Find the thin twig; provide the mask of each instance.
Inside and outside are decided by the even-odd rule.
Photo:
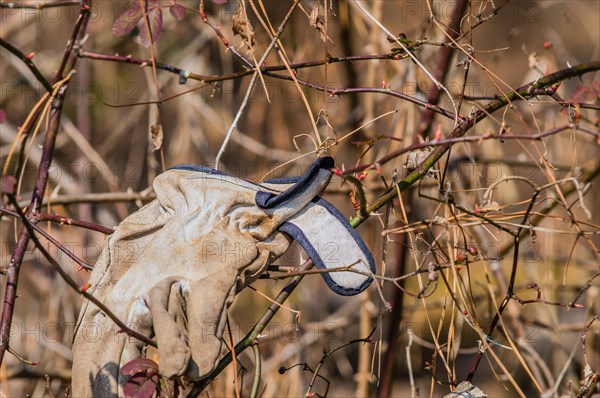
[[[462,137],[468,131],[479,122],[496,111],[503,108],[511,102],[528,95],[529,91],[552,85],[563,80],[595,71],[600,70],[600,61],[596,61],[588,64],[582,64],[558,71],[523,86],[509,93],[504,97],[489,104],[481,110],[477,111],[470,117],[462,121],[452,132],[448,138]],[[427,174],[429,170],[443,155],[448,150],[452,144],[446,144],[436,148],[423,162],[419,167],[398,183],[401,192]],[[397,197],[397,189],[391,189],[372,203],[369,210],[373,211],[377,210],[396,197]],[[360,217],[355,217],[350,221],[353,226],[361,224],[366,218]]]
[[[455,102],[452,96],[446,87],[435,77],[428,70],[416,57],[405,44],[392,33],[376,18],[369,12],[359,0],[354,0],[354,2],[362,12],[384,32],[388,35],[388,38],[392,38],[404,51],[412,60],[431,80],[437,87],[445,92],[453,106],[455,126],[456,128],[459,122],[458,110]]]
[[[259,72],[255,71],[249,84],[244,98],[232,123],[220,148],[215,160],[215,169],[218,169],[219,163],[222,156],[234,130],[237,126],[237,124],[247,105],[253,88],[256,81],[259,76]],[[300,0],[295,0],[270,43],[263,55],[258,62],[258,65],[262,65],[277,42],[277,41],[291,17]]]
[[[114,229],[90,222],[76,219],[69,217],[62,216],[58,214],[39,213],[35,216],[37,221],[49,221],[58,223],[62,225],[70,225],[102,233],[105,235],[109,235],[113,233]]]
[[[24,258],[26,249],[30,238],[28,228],[23,227],[13,253],[6,273],[7,278],[4,295],[2,315],[0,319],[0,364],[2,364],[5,352],[9,345],[9,334],[12,321],[17,293],[18,279],[20,267]],[[48,179],[48,171],[53,157],[55,141],[59,126],[59,122],[62,111],[62,107],[65,91],[67,87],[68,78],[58,86],[58,91],[50,110],[49,122],[44,140],[42,157],[38,171],[35,187],[31,197],[30,203],[26,218],[38,212]],[[15,202],[15,208],[19,208]]]
[[[204,75],[188,71],[172,65],[160,62],[156,62],[156,68],[162,70],[178,75],[182,84],[188,80],[194,80],[206,83],[211,83],[236,79],[251,75],[257,71],[256,67],[242,71],[227,74],[215,75]],[[339,57],[331,57],[321,60],[308,61],[295,63],[291,63],[289,67],[294,70],[331,64],[373,60],[393,60],[397,59],[397,55],[393,52],[381,54],[345,56]],[[135,58],[130,55],[126,55],[110,54],[80,49],[77,54],[81,58],[137,65],[143,67],[150,67],[153,63],[148,59]],[[261,73],[282,71],[286,70],[286,65],[275,65],[271,66],[259,65],[259,70]]]
[[[324,348],[322,357],[314,371],[312,377],[305,394],[306,397],[310,396],[313,387],[320,370],[327,358],[336,352],[345,348],[353,344],[360,343],[367,343],[372,344],[375,342],[370,338],[376,330],[375,327],[367,337],[353,340],[339,346],[332,350],[328,350]]]
[[[80,194],[70,194],[51,196],[43,200],[42,205],[46,205],[50,202],[53,205],[66,205],[82,203],[102,203],[125,202],[136,202],[138,201],[144,203],[154,200],[157,196],[152,192],[147,192],[109,192]],[[18,204],[23,207],[28,205],[28,201],[22,201]]]
[[[437,55],[438,58],[434,73],[437,81],[444,83],[450,69],[452,57],[454,53],[454,49],[449,46],[442,46]],[[455,5],[451,21],[446,31],[446,35],[454,39],[458,37],[460,30],[460,24],[464,13],[469,2],[466,0],[458,0]],[[413,143],[417,143],[419,139],[425,138],[428,134],[433,123],[434,117],[434,113],[430,108],[426,108],[423,112],[414,135]],[[434,105],[438,105],[440,94],[440,87],[433,81],[427,91],[427,103]],[[455,113],[460,115],[460,102]],[[444,44],[449,44],[451,40],[446,40]],[[463,88],[467,86],[463,85]]]
[[[52,93],[53,89],[52,85],[46,79],[40,71],[35,65],[32,60],[32,56],[28,56],[23,53],[17,48],[12,45],[2,38],[0,36],[0,46],[5,48],[19,58],[30,70],[35,76],[39,82],[43,85],[47,92]],[[1,4],[5,3],[0,3]]]
[[[235,354],[239,355],[247,348],[253,344],[269,323],[290,295],[295,289],[304,277],[301,275],[292,278],[280,292],[259,320],[256,325],[234,348]],[[221,359],[216,367],[202,380],[196,383],[188,395],[188,398],[193,398],[198,397],[205,387],[221,373],[232,361],[233,357],[233,353],[231,351]],[[313,267],[312,261],[308,260],[298,268],[301,270],[307,270]]]
[[[31,222],[27,219],[25,215],[21,213],[21,220],[27,231],[29,236],[34,243],[36,247],[59,274],[66,283],[77,292],[97,306],[102,311],[124,332],[146,344],[157,347],[156,342],[144,335],[130,328],[99,300],[95,297],[88,293],[86,289],[79,286],[48,252],[38,240]],[[9,195],[14,206],[18,206],[14,197],[15,196]]]
[[[73,253],[49,234],[34,223],[30,222],[31,228],[41,235],[49,241],[70,258],[74,261],[79,264],[81,268],[88,270],[94,269],[93,267],[82,260]],[[22,217],[17,213],[0,207],[0,212],[10,215],[17,218]],[[18,202],[16,205],[18,206]]]

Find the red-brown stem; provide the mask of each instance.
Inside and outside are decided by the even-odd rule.
[[[185,76],[189,79],[208,83],[213,82],[235,79],[250,75],[254,73],[255,69],[249,69],[241,72],[219,75],[202,75],[184,70],[172,65],[159,62],[156,62],[156,68],[181,76]],[[310,61],[290,64],[290,69],[299,69],[343,62],[350,62],[366,60],[376,60],[393,59],[395,53],[387,53],[385,54],[378,54],[357,56],[333,57],[323,60]],[[135,58],[128,55],[124,56],[120,55],[107,54],[93,51],[81,50],[78,54],[79,58],[84,58],[103,61],[117,62],[137,65],[142,66],[151,66],[151,60]],[[261,72],[270,72],[287,70],[285,65],[275,65],[273,66],[264,66],[260,68]]]
[[[64,81],[64,73],[67,66],[73,67],[76,57],[72,58],[70,65],[71,52],[75,42],[85,29],[89,18],[89,0],[82,0],[80,12],[58,70],[51,84],[63,81],[62,85],[56,88],[56,95],[51,106],[48,122],[43,144],[42,154],[34,188],[27,214],[23,216],[27,219],[39,212],[47,183],[49,170],[53,158],[56,139],[60,123],[63,102],[68,80]],[[17,290],[19,272],[27,246],[31,237],[28,228],[24,226],[21,232],[7,269],[7,279],[4,297],[2,313],[0,320],[0,364],[2,364],[5,353],[9,345],[9,334],[13,316]]]
[[[35,234],[35,227],[22,213],[14,196],[10,195],[10,198],[13,204],[17,208],[25,228],[27,231],[29,236],[37,248],[68,285],[85,298],[92,302],[116,324],[125,333],[145,343],[154,347],[157,347],[156,342],[144,335],[130,328],[121,320],[107,307],[99,300],[84,289],[81,288],[62,268],[58,263],[41,244]]]
[[[387,341],[388,347],[385,352],[382,367],[382,378],[378,392],[378,397],[382,398],[392,396],[395,367],[401,335],[400,325],[403,318],[403,312],[404,292],[400,289],[394,289],[393,294],[392,312],[389,321]],[[448,72],[454,49],[447,47],[441,47],[438,53],[438,59],[434,75],[435,79],[443,84]],[[413,143],[419,145],[422,139],[427,136],[435,117],[435,112],[430,108],[425,108],[422,114],[413,138]],[[460,24],[468,2],[467,0],[458,0],[455,5],[453,16],[446,34],[454,39],[458,36],[460,29]],[[399,248],[393,270],[394,277],[399,277],[405,273],[406,253],[406,233],[400,236],[401,242],[398,246]],[[437,105],[439,100],[441,90],[432,82],[427,93],[427,102],[432,105]],[[406,197],[407,205],[410,206],[410,197]],[[446,44],[451,41],[447,37]]]
[[[21,51],[17,48],[0,37],[0,46],[5,48],[14,55],[18,57],[30,70],[44,87],[47,91],[51,93],[53,91],[52,86],[46,79],[37,67],[33,62],[31,58],[27,56]]]
[[[90,270],[94,268],[82,260],[73,253],[49,234],[38,226],[29,219],[28,222],[33,230],[34,230],[40,234],[46,239],[56,246],[60,250],[64,253],[70,258],[77,263],[84,269]],[[22,218],[21,213],[21,209],[17,207],[17,213],[0,207],[0,212],[10,215],[17,218]],[[15,206],[19,206],[15,199],[13,202]]]
[[[114,229],[107,227],[94,223],[76,219],[69,217],[62,216],[58,214],[40,213],[36,215],[36,221],[48,221],[55,222],[61,224],[76,226],[82,228],[102,233],[106,235],[111,235],[114,231]]]
[[[9,345],[9,336],[14,310],[18,281],[19,272],[30,237],[29,233],[27,228],[23,227],[16,246],[7,269],[7,279],[4,297],[2,314],[0,318],[0,364],[2,363],[5,352]],[[49,169],[53,156],[56,137],[58,130],[64,96],[67,86],[65,82],[63,86],[59,87],[55,98],[51,106],[49,121],[44,140],[43,150],[35,186],[28,211],[26,217],[30,217],[38,212],[41,205],[43,196],[47,182]]]
[[[421,143],[417,143],[397,150],[381,158],[377,161],[371,164],[367,164],[344,170],[342,176],[349,175],[369,169],[375,168],[375,165],[380,166],[399,156],[404,153],[428,147],[436,147],[463,142],[479,142],[490,139],[507,140],[515,139],[522,140],[541,140],[542,138],[557,134],[563,131],[575,127],[569,124],[533,134],[487,134],[483,135],[455,137],[446,139],[429,141]],[[596,137],[600,134],[583,130],[581,131]]]
[[[79,14],[74,26],[73,30],[62,58],[61,63],[52,82],[54,84],[63,79],[67,70],[73,68],[78,58],[75,56],[73,57],[72,51],[76,42],[86,30],[89,19],[90,11],[90,0],[81,0],[81,6]]]
[[[302,85],[318,91],[324,92],[332,96],[340,96],[349,94],[368,93],[377,93],[392,96],[410,102],[426,109],[430,109],[434,112],[453,120],[458,119],[460,121],[465,120],[459,116],[458,117],[452,112],[436,105],[431,105],[426,102],[415,97],[410,96],[399,91],[387,88],[371,87],[347,88],[334,89],[311,83],[297,78],[298,83]],[[294,80],[289,76],[266,71],[265,71],[263,75],[291,81]]]

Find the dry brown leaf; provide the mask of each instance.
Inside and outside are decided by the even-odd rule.
[[[255,48],[255,35],[254,30],[248,19],[246,14],[243,8],[239,8],[241,9],[236,13],[234,15],[232,19],[232,30],[235,35],[239,35],[242,39],[244,43],[247,47],[249,51],[253,52]]]
[[[425,160],[434,149],[433,147],[426,147],[424,148],[417,149],[408,153],[407,158],[403,166],[409,173],[417,169]],[[430,168],[427,173],[427,177],[435,177],[437,170]]]
[[[161,124],[155,124],[151,126],[151,139],[153,147],[153,151],[155,151],[161,149],[163,144],[163,129]]]
[[[492,201],[487,201],[479,208],[479,212],[484,214],[492,211],[496,212],[502,210],[502,208],[498,202]]]
[[[309,16],[309,22],[310,26],[318,30],[322,41],[326,42],[328,38],[325,29],[325,24],[321,19],[319,13],[319,4],[317,3],[313,7]]]

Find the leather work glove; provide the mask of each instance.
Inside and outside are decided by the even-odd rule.
[[[233,177],[215,170],[193,165],[177,166],[156,177],[153,183],[156,199],[122,221],[110,237],[91,274],[88,291],[132,329],[154,339],[158,346],[160,375],[168,378],[183,376],[191,381],[201,380],[215,368],[222,353],[222,338],[226,321],[226,312],[237,292],[257,279],[270,263],[285,253],[292,239],[296,239],[319,268],[336,268],[351,265],[361,273],[347,271],[322,274],[329,287],[337,293],[345,295],[357,294],[368,287],[375,271],[374,261],[362,239],[332,205],[318,197],[328,184],[334,164],[332,157],[318,158],[304,176],[257,184]],[[74,336],[72,388],[73,397],[97,397],[123,396],[123,386],[128,377],[119,374],[119,369],[128,362],[142,356],[145,344],[121,332],[116,324],[92,302],[84,300]]]

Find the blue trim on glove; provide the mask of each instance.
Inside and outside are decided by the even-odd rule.
[[[275,194],[267,192],[258,192],[255,197],[255,201],[258,207],[268,209],[274,208],[286,203],[300,195],[308,188],[309,188],[317,177],[321,169],[330,169],[334,167],[334,161],[332,157],[323,157],[317,159],[306,173],[297,180],[294,185],[280,194]]]

